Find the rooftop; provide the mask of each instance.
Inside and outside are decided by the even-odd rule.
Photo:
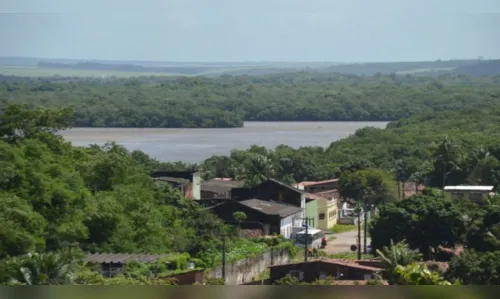
[[[446,191],[493,191],[494,187],[495,186],[476,186],[464,185],[460,185],[458,186],[445,186],[444,189]]]
[[[326,263],[341,266],[365,270],[376,272],[383,271],[383,269],[382,268],[364,265],[359,264],[359,261],[354,260],[342,259],[322,259],[318,260],[312,260],[307,262],[293,263],[281,265],[277,265],[269,266],[269,268],[284,266],[295,265],[301,265],[307,263]]]
[[[121,264],[131,261],[135,261],[145,263],[154,263],[159,259],[168,256],[167,254],[160,255],[158,254],[128,254],[108,253],[103,254],[88,254],[85,258],[85,262],[97,264],[108,264],[112,263]]]
[[[221,193],[229,191],[233,188],[239,188],[244,186],[244,182],[242,181],[232,180],[228,180],[215,179],[211,180],[205,181],[201,183],[201,190],[203,191],[207,191],[217,193]]]
[[[330,180],[316,181],[306,181],[298,183],[298,185],[309,186],[318,185],[323,184],[334,183],[339,181],[339,179],[328,179]]]
[[[152,179],[156,181],[158,181],[172,183],[181,184],[185,184],[189,183],[189,180],[181,178],[173,177],[156,177]]]
[[[239,203],[259,211],[265,214],[272,215],[278,215],[282,218],[295,214],[303,210],[301,208],[285,204],[275,202],[271,201],[266,201],[258,199],[251,199],[247,200],[241,201]]]

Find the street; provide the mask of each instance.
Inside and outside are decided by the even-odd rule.
[[[350,246],[357,244],[357,230],[335,234],[330,234],[326,237],[334,235],[336,239],[328,242],[327,246],[323,250],[324,252],[329,254],[340,253],[351,252]],[[363,237],[363,231],[361,231],[361,239],[362,245],[364,240]],[[367,239],[368,244],[370,244],[370,238]]]

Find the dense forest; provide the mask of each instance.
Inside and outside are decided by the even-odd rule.
[[[500,76],[475,78],[461,75],[451,75],[432,78],[407,75],[401,76],[395,74],[366,77],[347,75],[300,72],[265,76],[223,76],[219,78],[187,77],[158,79],[153,77],[102,80],[92,79],[37,80],[24,78],[5,78],[0,85],[0,99],[7,102],[27,104],[31,107],[71,107],[75,109],[73,127],[241,127],[244,121],[386,121],[401,119],[415,114],[436,111],[451,111],[464,108],[486,108],[496,104],[500,95]]]

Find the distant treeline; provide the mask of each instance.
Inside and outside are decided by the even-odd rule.
[[[53,62],[41,61],[36,65],[41,68],[107,71],[140,73],[184,75],[200,75],[215,76],[223,74],[234,75],[263,75],[294,72],[301,71],[314,71],[328,73],[337,73],[361,76],[370,76],[380,74],[386,74],[397,73],[402,74],[411,73],[428,75],[455,74],[461,74],[475,76],[479,76],[500,74],[500,60],[452,60],[444,61],[439,60],[435,61],[411,62],[392,62],[370,63],[346,64],[333,65],[328,67],[316,65],[315,67],[307,67],[306,65],[292,64],[288,66],[280,65],[261,65],[257,66],[209,65],[199,65],[181,64],[173,66],[128,64],[93,62],[83,62],[73,63]]]
[[[130,72],[153,73],[161,73],[166,74],[170,73],[175,74],[190,75],[194,75],[214,69],[214,67],[159,67],[147,66],[128,64],[106,64],[91,62],[82,62],[74,64],[61,63],[49,62],[39,62],[37,67],[50,68],[68,69],[79,70],[92,70],[115,71]]]
[[[389,121],[404,118],[418,113],[453,110],[470,107],[480,108],[498,105],[500,94],[500,76],[475,78],[461,75],[455,76],[450,75],[433,78],[408,75],[398,76],[394,74],[365,77],[346,75],[299,72],[262,76],[222,76],[218,78],[194,77],[163,78],[149,77],[126,79],[113,78],[108,80],[67,78],[66,81],[30,80],[23,78],[4,80],[0,85],[0,99],[13,103],[24,103],[30,106],[57,107],[71,106],[75,109],[73,126],[81,127],[240,127],[246,121]]]

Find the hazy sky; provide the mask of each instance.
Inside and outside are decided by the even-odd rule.
[[[88,59],[179,61],[380,61],[425,60],[460,58],[500,58],[500,0],[271,0],[0,0],[0,56],[21,56]]]

